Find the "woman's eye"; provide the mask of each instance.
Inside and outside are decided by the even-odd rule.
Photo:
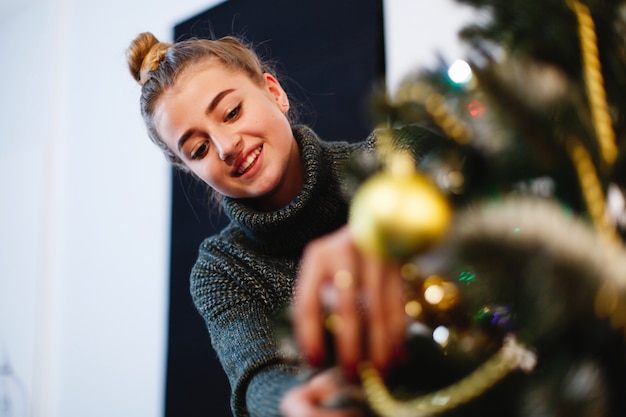
[[[241,105],[238,105],[226,115],[225,120],[225,121],[229,121],[237,117],[240,111],[241,107]]]
[[[205,156],[207,152],[209,147],[208,142],[204,142],[192,151],[191,155],[191,159],[194,160],[200,159]]]

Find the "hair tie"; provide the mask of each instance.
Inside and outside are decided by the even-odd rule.
[[[140,72],[139,84],[143,86],[150,78],[150,72],[156,70],[171,45],[171,44],[160,42],[153,45],[150,50],[143,59],[141,67]]]

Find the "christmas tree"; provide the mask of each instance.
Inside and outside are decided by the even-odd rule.
[[[382,256],[400,258],[405,262],[406,310],[410,320],[408,343],[411,364],[384,382],[366,363],[361,374],[367,404],[380,416],[626,416],[626,252],[622,244],[626,229],[626,149],[626,2],[613,0],[457,0],[481,11],[482,21],[462,29],[460,35],[470,47],[466,62],[445,63],[434,69],[420,69],[406,80],[393,97],[382,88],[373,98],[374,115],[381,126],[397,128],[417,124],[438,130],[452,140],[428,148],[413,166],[381,139],[379,152],[382,169],[371,173],[356,187],[349,220],[359,245]],[[357,160],[350,175],[362,175],[371,164]]]

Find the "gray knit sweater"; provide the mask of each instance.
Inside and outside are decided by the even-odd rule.
[[[207,324],[213,346],[229,379],[232,390],[231,406],[235,416],[279,416],[279,402],[284,393],[299,382],[297,375],[304,371],[281,357],[277,338],[273,331],[276,314],[287,306],[291,299],[294,280],[303,248],[309,242],[342,226],[346,221],[348,207],[341,184],[341,166],[358,152],[371,151],[374,147],[372,139],[358,144],[321,142],[310,129],[301,126],[293,128],[304,166],[304,184],[300,193],[289,205],[273,212],[261,212],[251,209],[244,200],[224,198],[224,210],[231,222],[222,232],[205,240],[200,248],[199,257],[191,273],[191,291],[195,305]]]
[[[232,392],[231,407],[236,417],[253,416],[279,416],[279,402],[285,392],[303,380],[297,376],[305,371],[304,367],[295,365],[280,354],[278,337],[274,332],[276,315],[287,307],[291,299],[293,286],[301,254],[307,243],[344,225],[347,219],[348,203],[345,199],[342,168],[350,160],[365,152],[373,152],[375,147],[375,134],[359,144],[320,141],[311,130],[302,125],[292,129],[300,150],[304,168],[304,184],[301,191],[291,203],[277,211],[263,212],[254,210],[243,200],[224,198],[224,210],[231,222],[222,232],[205,240],[200,247],[199,257],[191,273],[191,292],[197,309],[206,321],[213,346],[230,381]],[[424,150],[430,150],[445,143],[442,137],[426,129],[415,127],[408,127],[394,132],[395,147],[411,150],[418,161]]]

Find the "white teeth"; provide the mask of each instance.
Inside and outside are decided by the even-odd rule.
[[[238,175],[242,175],[252,164],[256,159],[261,152],[262,147],[259,147],[254,151],[250,153],[246,159],[241,165],[238,169],[237,172]]]

